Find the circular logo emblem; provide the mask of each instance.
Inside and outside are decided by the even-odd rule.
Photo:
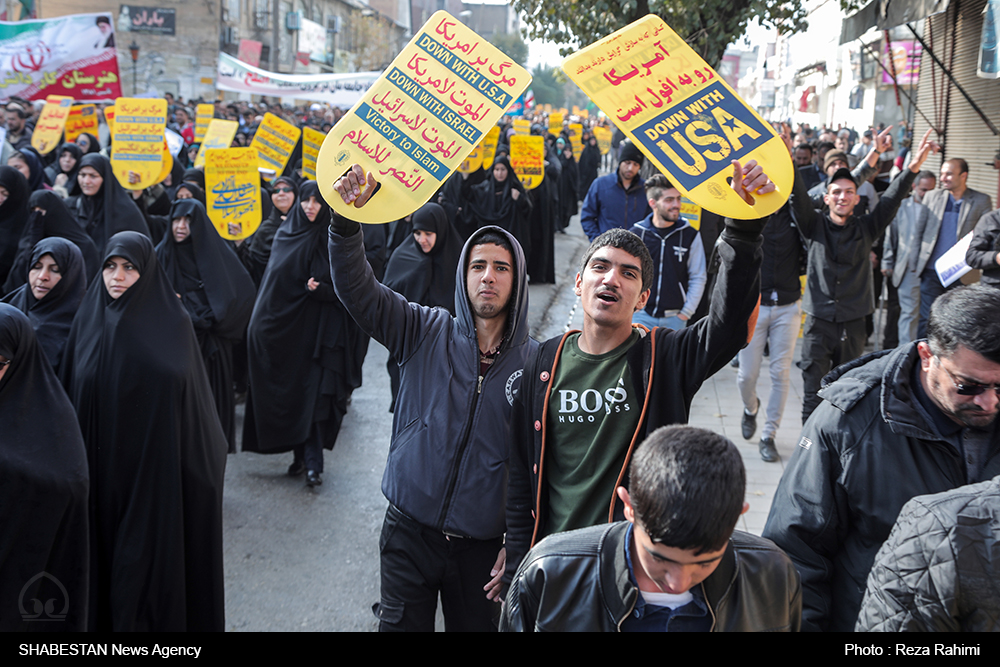
[[[350,159],[350,151],[346,150],[341,150],[336,154],[335,159],[337,165],[342,165]]]
[[[722,189],[717,183],[713,182],[709,182],[706,187],[710,193],[716,198],[722,199],[725,198],[725,193]]]
[[[520,382],[519,381],[523,373],[523,369],[518,369],[510,375],[506,382],[505,389],[506,398],[511,406],[513,405],[514,398],[517,394]]]

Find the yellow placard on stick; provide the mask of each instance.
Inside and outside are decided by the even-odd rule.
[[[99,121],[95,104],[74,106],[70,109],[65,128],[65,136],[67,142],[75,142],[76,138],[84,133],[88,133],[95,137],[98,136]]]
[[[540,136],[523,136],[515,135],[510,138],[510,165],[526,189],[533,189],[539,186],[544,178],[545,138]]]
[[[198,104],[196,108],[195,137],[195,142],[201,143],[206,135],[210,122],[213,118],[214,114],[214,104]]]
[[[31,140],[31,146],[42,155],[48,154],[59,145],[66,124],[73,100],[73,97],[51,95],[46,98],[46,102],[35,126]]]
[[[597,139],[599,148],[601,155],[605,155],[611,150],[612,136],[612,132],[609,128],[598,126],[593,129],[594,134]]]
[[[656,15],[648,15],[567,58],[562,66],[567,74],[625,134],[629,136],[678,189],[696,203],[713,212],[738,219],[751,219],[765,216],[779,209],[790,195],[794,172],[787,148],[768,123],[743,102],[731,87]],[[756,196],[754,205],[749,205],[730,188],[727,179],[732,176],[732,159],[744,164],[755,159],[775,184],[777,192]]]
[[[207,206],[208,215],[219,234],[225,239],[234,240],[245,239],[256,231],[262,219],[262,210],[260,198],[260,178],[258,170],[258,154],[254,148],[209,149],[205,151],[206,161],[205,173]]]
[[[557,136],[562,133],[563,125],[563,114],[558,112],[549,113],[549,133]]]
[[[579,162],[580,156],[582,153],[583,148],[582,139],[583,126],[579,123],[573,123],[568,126],[570,137],[570,141],[575,161]]]
[[[306,127],[303,130],[302,170],[305,177],[310,180],[316,180],[316,167],[318,154],[326,135],[322,132]]]
[[[401,219],[423,205],[464,160],[503,113],[530,84],[531,75],[502,52],[446,12],[438,11],[427,21],[374,84],[328,134],[319,155],[317,171],[321,192],[334,211],[363,223],[382,223]],[[360,163],[366,172],[373,172],[382,187],[362,209],[346,204],[333,188],[334,183],[353,163]]]
[[[122,186],[131,190],[140,190],[155,184],[163,168],[163,147],[167,102],[162,99],[118,98],[116,102],[112,135],[113,142],[111,163],[114,174]]]
[[[458,168],[459,173],[468,174],[472,173],[483,167],[483,155],[484,151],[483,146],[486,139],[484,138],[465,159]]]
[[[301,134],[300,129],[268,112],[259,126],[251,143],[251,147],[258,151],[259,167],[275,170],[276,175],[280,175],[284,169],[292,152],[293,152]]]
[[[525,136],[529,136],[530,134],[531,125],[530,121],[526,119],[516,118],[513,122],[513,126],[516,135]]]
[[[238,121],[211,119],[195,160],[194,167],[199,168],[205,166],[206,154],[208,149],[221,149],[230,148],[239,126]]]
[[[491,168],[495,156],[500,134],[500,130],[499,126],[493,126],[486,134],[481,143],[483,150],[482,168],[487,169]]]

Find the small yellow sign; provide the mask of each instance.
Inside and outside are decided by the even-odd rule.
[[[194,167],[200,168],[205,166],[206,153],[208,149],[221,149],[230,148],[239,126],[238,122],[213,118],[211,119],[195,160]]]
[[[301,132],[297,127],[268,112],[258,128],[251,143],[251,148],[255,149],[258,153],[260,167],[275,170],[276,175],[280,175],[284,169],[292,152],[298,142]]]
[[[111,163],[113,171],[120,184],[127,189],[140,190],[155,184],[163,168],[163,147],[167,105],[164,99],[117,98],[115,106],[114,123],[112,135],[112,152]]]
[[[544,178],[545,138],[540,136],[530,136],[526,137],[515,135],[510,138],[510,165],[526,189],[533,189],[539,186]]]
[[[530,121],[526,119],[517,118],[513,120],[513,126],[516,135],[523,136],[529,136],[531,125]]]
[[[35,126],[31,140],[31,146],[43,156],[59,146],[71,107],[73,101],[73,97],[51,95],[46,98],[46,102]]]
[[[492,166],[499,140],[500,130],[499,126],[493,126],[486,134],[482,142],[483,152],[483,158],[482,167],[489,170]]]
[[[114,130],[114,126],[115,110],[114,106],[104,107],[103,111],[105,118],[109,131],[109,132],[113,137]]]
[[[196,143],[201,143],[205,136],[210,122],[213,118],[214,114],[214,104],[198,104],[196,108],[195,139]]]
[[[568,127],[570,135],[570,141],[575,162],[579,162],[580,156],[583,150],[582,137],[583,126],[579,123],[571,123]]]
[[[790,195],[794,172],[788,151],[779,135],[657,15],[648,15],[567,58],[562,66],[566,73],[675,185],[681,193],[712,212],[741,220],[767,216],[780,208]],[[752,159],[761,164],[777,189],[774,193],[756,195],[754,205],[747,204],[729,185],[733,159],[744,165]]]
[[[316,180],[316,166],[318,154],[326,135],[322,132],[307,127],[303,129],[303,148],[302,152],[303,170],[303,175],[310,180]]]
[[[593,131],[598,142],[598,147],[600,151],[601,155],[605,155],[611,150],[612,136],[612,132],[609,128],[598,126],[593,129]]]
[[[549,133],[558,136],[563,131],[563,113],[554,112],[549,114]]]
[[[97,138],[99,126],[97,110],[95,105],[89,105],[79,105],[71,108],[67,120],[65,128],[65,136],[67,142],[74,142],[82,133],[88,133]]]
[[[262,209],[260,199],[260,178],[258,170],[258,155],[256,149],[242,148],[210,149],[206,151],[206,165],[205,170],[207,209],[209,217],[219,234],[225,239],[234,240],[245,239],[256,231],[262,219]]]
[[[318,158],[318,181],[325,200],[340,214],[364,223],[383,223],[401,219],[423,205],[467,157],[504,112],[530,84],[531,75],[501,51],[446,12],[437,11],[431,17],[345,117],[340,120],[326,138]],[[362,209],[346,204],[333,188],[334,182],[355,162],[374,175],[382,187]]]
[[[484,137],[484,141],[477,145],[476,147],[466,158],[461,164],[458,169],[459,173],[468,174],[475,172],[483,166],[483,145],[485,141]]]
[[[680,211],[681,216],[686,220],[696,229],[700,229],[700,223],[701,219],[702,207],[692,201],[686,197],[682,197]]]

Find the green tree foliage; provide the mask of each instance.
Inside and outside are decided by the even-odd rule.
[[[510,34],[494,33],[489,39],[490,43],[498,48],[509,57],[522,66],[526,66],[529,53],[529,47],[518,34],[514,33]]]
[[[711,65],[717,66],[727,46],[742,34],[751,18],[758,17],[763,24],[772,26],[786,33],[795,32],[806,29],[805,13],[799,0],[512,0],[513,5],[523,17],[528,38],[569,45],[561,50],[562,55],[568,55],[650,13],[657,14]]]
[[[557,68],[538,65],[533,69],[531,88],[535,96],[535,103],[539,105],[550,104],[557,108],[561,108],[564,104],[565,98],[562,84],[556,77]]]

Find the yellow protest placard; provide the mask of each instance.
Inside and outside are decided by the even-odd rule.
[[[482,140],[484,134],[528,86],[531,79],[529,73],[487,41],[446,12],[438,11],[427,21],[374,84],[328,134],[319,155],[317,170],[319,186],[327,202],[339,213],[364,223],[382,223],[401,219],[424,204]],[[333,188],[333,183],[355,162],[379,179],[381,187],[363,209],[346,205]]]
[[[161,170],[155,182],[160,183],[171,173],[174,159],[170,151],[169,146],[164,138],[162,156],[163,154],[163,161]]]
[[[577,113],[578,116],[583,119],[588,119],[589,117],[589,113],[588,109],[579,109]]]
[[[549,133],[557,136],[562,132],[563,126],[563,113],[554,112],[549,114]]]
[[[281,174],[287,163],[290,155],[298,142],[301,132],[298,128],[270,113],[266,113],[251,143],[251,147],[258,151],[259,167],[274,169],[277,175]]]
[[[163,166],[163,146],[166,121],[166,99],[117,98],[115,106],[111,163],[114,174],[122,186],[131,190],[141,190],[156,183]]]
[[[234,240],[245,239],[256,231],[262,219],[262,210],[260,198],[260,178],[258,170],[258,154],[255,148],[207,149],[205,171],[207,210],[209,217],[219,234],[225,239]]]
[[[31,140],[31,146],[42,155],[47,154],[57,147],[60,143],[73,100],[73,97],[51,95],[46,98],[46,102],[35,126]]]
[[[98,133],[99,124],[96,106],[91,104],[74,106],[70,109],[65,128],[65,137],[67,142],[75,142],[76,138],[84,133],[88,133],[96,137]]]
[[[686,220],[696,229],[700,229],[700,223],[701,219],[702,207],[692,201],[686,197],[681,197],[680,215]]]
[[[221,149],[230,148],[239,126],[238,121],[211,119],[195,160],[194,167],[199,168],[205,166],[206,153],[208,149]]]
[[[605,155],[611,150],[612,132],[608,127],[596,126],[593,131],[598,142],[598,147],[600,151],[601,155]]]
[[[681,192],[695,202],[721,215],[742,219],[760,218],[779,209],[790,194],[794,172],[787,148],[772,128],[738,97],[731,87],[656,15],[648,15],[567,58],[562,66],[566,74],[628,135]],[[778,191],[756,196],[754,205],[747,204],[731,188],[726,179],[732,176],[732,159],[744,164],[753,159],[762,164]]]
[[[114,126],[115,110],[114,106],[108,106],[110,107],[105,107],[103,111],[107,125],[109,130],[109,134],[113,135],[114,131]]]
[[[545,104],[543,107],[544,112],[548,114],[552,113],[552,105],[550,104]]]
[[[523,136],[515,135],[510,138],[510,165],[526,189],[533,189],[540,185],[544,177],[545,139],[541,136]]]
[[[494,125],[486,134],[482,142],[483,150],[483,158],[482,167],[487,170],[492,166],[500,136],[500,128]]]
[[[579,162],[580,156],[583,150],[582,137],[583,126],[579,123],[570,123],[568,127],[570,135],[570,141],[575,161]]]
[[[468,174],[475,172],[483,166],[483,145],[485,141],[484,137],[484,141],[477,145],[461,164],[458,169],[459,173]]]
[[[213,118],[214,114],[214,104],[198,104],[196,108],[195,139],[196,143],[201,143],[205,136],[208,130],[210,122]]]
[[[525,136],[529,136],[531,123],[526,119],[516,118],[513,122],[513,126],[516,135]]]
[[[307,127],[303,129],[303,149],[302,153],[303,167],[303,174],[307,179],[316,180],[316,166],[318,154],[326,135],[322,132]]]

